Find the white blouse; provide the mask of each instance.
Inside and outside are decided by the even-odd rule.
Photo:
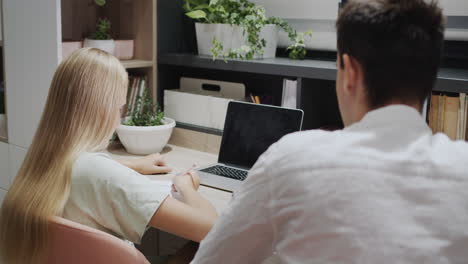
[[[101,153],[84,153],[79,156],[73,167],[71,182],[71,192],[63,214],[64,218],[89,226],[133,242],[139,243],[153,215],[170,192],[166,185],[156,182],[113,160],[109,155]]]

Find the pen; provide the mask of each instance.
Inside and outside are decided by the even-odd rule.
[[[199,167],[198,166],[196,163],[194,164],[187,170],[183,173],[176,175],[178,176],[182,176],[187,174],[192,170]],[[176,189],[174,184],[172,184],[172,190],[173,192],[177,192],[177,189]],[[192,183],[195,185],[193,181],[193,177],[192,179]]]

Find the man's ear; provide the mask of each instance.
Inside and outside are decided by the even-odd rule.
[[[363,69],[360,63],[356,59],[346,54],[341,55],[342,60],[342,64],[344,65],[343,73],[344,81],[344,88],[343,86],[344,91],[350,95],[355,95],[358,91],[358,90],[363,88]]]

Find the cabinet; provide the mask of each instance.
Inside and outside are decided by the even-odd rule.
[[[40,119],[54,72],[59,62],[59,49],[61,40],[59,16],[60,0],[23,1],[3,0],[2,4],[3,48],[3,61],[4,69],[1,69],[0,74],[5,76],[5,100],[7,119],[6,125],[8,137],[1,138],[0,153],[0,188],[4,190],[8,189],[22,162],[34,135]]]
[[[4,53],[6,94],[6,102],[8,118],[8,143],[28,149],[40,119],[46,99],[53,74],[58,64],[59,36],[58,12],[60,4],[59,0],[25,1],[3,0]]]

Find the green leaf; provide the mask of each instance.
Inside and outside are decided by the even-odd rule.
[[[106,0],[95,0],[95,3],[99,6],[104,6],[106,4]]]
[[[203,5],[199,5],[193,8],[194,10],[198,10],[205,9],[209,8],[209,5],[207,4],[201,4]]]
[[[197,10],[193,11],[186,13],[187,16],[193,19],[199,19],[206,18],[206,12],[205,12],[202,10]]]
[[[210,0],[209,6],[210,5],[211,6],[215,5],[220,1],[218,0]]]

